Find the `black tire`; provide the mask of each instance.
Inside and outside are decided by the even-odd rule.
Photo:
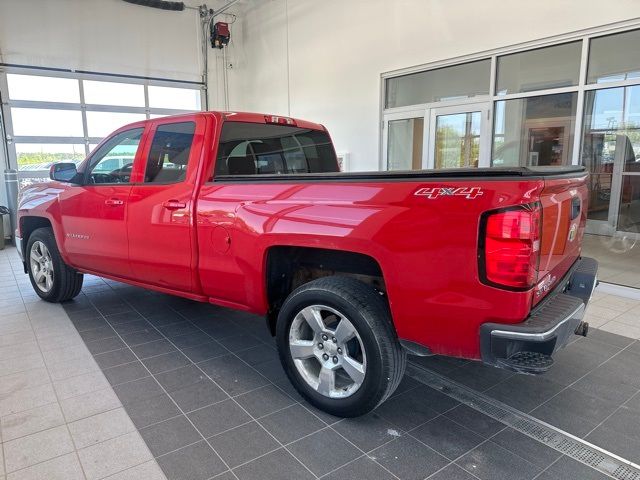
[[[286,373],[296,390],[314,406],[330,414],[342,417],[354,417],[363,415],[373,410],[393,393],[403,377],[406,365],[406,353],[399,343],[392,321],[388,305],[382,296],[371,286],[350,277],[331,276],[317,279],[301,286],[290,294],[279,313],[276,328],[276,338],[280,359]],[[331,398],[316,391],[301,375],[294,362],[289,345],[289,338],[291,326],[296,316],[302,309],[312,305],[324,305],[340,312],[350,321],[359,335],[366,354],[367,362],[364,380],[356,391],[346,398]]]
[[[83,275],[65,263],[60,255],[53,232],[51,228],[38,228],[29,237],[25,253],[25,260],[31,283],[35,292],[45,301],[55,303],[61,302],[72,299],[80,293],[83,282]],[[40,242],[44,244],[50,254],[53,271],[53,280],[51,288],[47,291],[43,291],[35,282],[33,269],[30,259],[33,246],[35,242]]]

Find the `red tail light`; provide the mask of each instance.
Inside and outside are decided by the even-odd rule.
[[[483,279],[487,283],[517,289],[528,289],[534,286],[537,281],[540,251],[541,223],[541,212],[539,204],[535,204],[491,213],[484,217],[482,246],[480,267]]]

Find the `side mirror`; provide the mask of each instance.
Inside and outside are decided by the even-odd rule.
[[[71,182],[77,174],[77,168],[75,163],[69,162],[54,163],[50,168],[49,175],[50,179],[62,182]]]

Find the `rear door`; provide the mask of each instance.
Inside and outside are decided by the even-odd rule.
[[[198,167],[202,149],[205,125],[204,117],[191,117],[154,122],[149,135],[149,141],[135,173],[136,181],[132,187],[128,205],[129,252],[133,278],[142,282],[181,291],[191,291],[196,285],[194,273],[196,263],[195,234],[195,225],[193,221],[194,198],[197,182]]]
[[[567,178],[545,178],[545,185],[540,198],[542,206],[542,231],[541,250],[538,281],[534,298],[534,303],[540,301],[562,278],[580,255],[586,220],[588,196],[587,175],[580,175]]]

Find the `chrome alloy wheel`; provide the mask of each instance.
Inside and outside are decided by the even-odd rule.
[[[32,244],[29,256],[32,276],[36,285],[42,292],[47,293],[52,289],[54,274],[53,263],[51,255],[48,249],[44,243],[40,241],[36,241]]]
[[[361,337],[352,323],[342,314],[332,308],[322,305],[312,305],[304,308],[294,317],[289,332],[289,347],[295,365],[299,373],[309,386],[322,395],[331,398],[347,398],[357,391],[364,381],[366,372],[366,355]]]

